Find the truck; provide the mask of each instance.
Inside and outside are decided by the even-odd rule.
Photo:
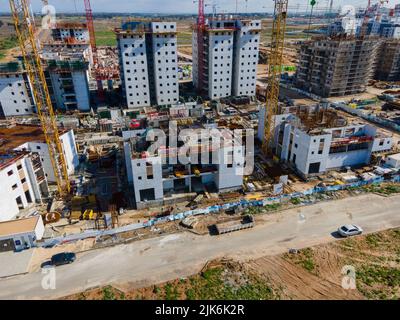
[[[214,225],[216,231],[218,235],[228,233],[245,229],[252,228],[254,227],[255,223],[254,219],[252,215],[244,215],[240,220],[236,220],[222,223]]]

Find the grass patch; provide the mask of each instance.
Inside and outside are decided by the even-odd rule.
[[[96,31],[95,33],[96,41],[96,45],[99,46],[117,46],[117,42],[115,33],[113,31],[109,30],[103,30],[101,31]]]
[[[400,269],[385,266],[373,265],[364,265],[356,269],[357,283],[357,287],[367,298],[372,299],[399,299],[400,297],[399,291],[400,283]],[[382,288],[384,285],[385,289]],[[375,288],[377,289],[370,289]]]
[[[290,202],[295,205],[299,205],[301,202],[302,201],[298,198],[292,198],[291,197]]]
[[[400,185],[396,184],[388,184],[376,185],[372,184],[372,185],[367,186],[363,189],[368,192],[372,192],[387,195],[395,194],[400,193]]]
[[[315,265],[314,258],[313,249],[309,248],[308,248],[300,250],[297,254],[290,254],[288,253],[284,255],[285,258],[290,261],[300,266],[306,270],[311,273],[316,274],[317,272],[316,263]]]
[[[7,51],[18,46],[18,40],[15,36],[11,36],[6,38],[0,39],[0,60],[4,59]]]

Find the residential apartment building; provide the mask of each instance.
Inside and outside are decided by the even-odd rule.
[[[193,45],[193,82],[195,87],[211,99],[218,99],[229,96],[247,95],[251,96],[255,95],[257,68],[258,61],[261,24],[261,20],[245,20],[219,19],[207,21],[205,30],[203,32],[203,42],[199,41],[198,36],[198,30],[194,27],[192,47]],[[203,57],[199,57],[201,52],[205,53]],[[201,43],[202,47],[198,48]]]
[[[299,60],[294,82],[297,87],[308,92],[310,92],[322,97],[341,96],[361,93],[365,91],[368,83],[374,76],[376,61],[380,43],[377,39],[373,38],[358,39],[353,37],[341,36],[318,39],[304,42],[300,47]]]
[[[14,62],[12,63],[0,64],[0,117],[4,118],[18,116],[27,116],[31,115],[35,112],[35,108],[30,85],[26,73],[19,62]]]
[[[48,147],[45,141],[42,129],[38,126],[20,125],[6,128],[0,128],[0,139],[3,143],[0,150],[0,154],[8,154],[17,151],[22,151],[36,153],[39,157],[43,168],[44,174],[48,182],[52,183],[55,182],[55,177],[49,154]],[[66,162],[67,170],[69,174],[73,174],[79,163],[79,159],[76,147],[74,134],[73,130],[60,130],[60,136],[61,144]]]
[[[0,185],[0,196],[1,200],[0,222],[13,219],[24,209],[36,203],[41,203],[42,199],[48,196],[48,188],[47,181],[39,155],[35,153],[24,151],[15,151],[11,152],[5,151],[1,147],[0,158],[0,178],[2,182]]]
[[[176,22],[151,22],[149,23],[137,22],[124,23],[121,29],[116,30],[120,60],[122,86],[128,109],[142,108],[153,105],[170,105],[179,101],[178,67],[176,27]]]
[[[82,112],[87,112],[91,110],[89,87],[89,63],[79,57],[74,57],[70,55],[62,55],[64,56],[54,55],[53,59],[45,60],[46,71],[45,74],[49,90],[54,106],[63,111],[71,111],[78,110]]]
[[[85,61],[89,61],[90,67],[93,65],[93,56],[90,41],[90,36],[86,24],[70,22],[59,22],[51,30],[51,32],[48,36],[44,38],[41,44],[42,50],[40,52],[43,58],[48,59],[47,54],[62,53],[71,52],[76,54],[80,53]]]
[[[179,157],[181,153],[177,148],[161,148],[155,152],[149,152],[146,143],[146,130],[123,131],[125,160],[128,182],[133,186],[137,208],[143,208],[149,205],[160,204],[180,193],[184,194],[189,193],[203,192],[206,187],[216,188],[219,192],[223,192],[241,189],[243,182],[243,175],[245,163],[245,146],[228,144],[215,149],[215,155],[212,154],[211,142],[199,141],[201,147],[199,152],[192,155],[185,164]],[[201,159],[208,159],[202,162]]]
[[[400,39],[388,39],[383,41],[382,41],[377,58],[377,62],[375,74],[375,79],[383,81],[400,81]]]
[[[337,116],[333,111],[317,110],[311,113],[285,114],[275,116],[275,122],[273,148],[276,155],[279,159],[294,168],[304,178],[314,175],[322,174],[329,170],[365,165],[370,163],[373,154],[388,152],[393,148],[393,139],[379,131],[376,127],[368,124],[348,124],[345,119]],[[259,129],[259,138],[263,140],[263,124]],[[264,112],[260,112],[260,121],[263,121]]]

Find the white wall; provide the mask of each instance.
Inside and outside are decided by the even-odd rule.
[[[234,55],[233,82],[233,95],[237,96],[241,95],[254,96],[256,89],[256,84],[257,70],[259,51],[260,36],[261,24],[261,20],[254,20],[250,21],[236,21],[239,29],[235,33],[235,43],[236,43]]]
[[[209,69],[208,74],[208,94],[210,99],[218,99],[224,97],[231,96],[232,88],[233,53],[234,30],[223,30],[224,21],[217,21],[221,23],[221,31],[215,30],[218,28],[208,32],[209,39],[208,46],[208,65]]]
[[[49,182],[56,182],[47,144],[42,142],[28,142],[14,149],[17,150],[21,150],[25,149],[33,152],[37,152],[40,156],[42,164],[46,177]],[[62,142],[62,146],[67,166],[68,174],[72,175],[79,164],[79,159],[74,136],[73,130],[71,130],[59,136]]]
[[[132,159],[132,171],[134,191],[135,191],[136,202],[141,202],[140,192],[141,190],[150,189],[154,189],[155,200],[162,200],[164,195],[163,189],[162,168],[161,157],[149,157],[142,159]],[[148,167],[152,168],[152,172],[153,174],[151,178],[147,174]]]
[[[120,55],[121,70],[122,80],[127,101],[127,107],[130,109],[139,108],[147,106],[150,106],[150,98],[149,83],[148,68],[145,37],[144,33],[140,35],[136,34],[128,34],[130,35],[123,34],[117,35]]]
[[[28,83],[20,72],[15,74],[0,75],[0,104],[5,116],[5,117],[16,116],[21,116],[32,115],[34,112],[34,108],[31,97],[30,88]]]
[[[151,22],[152,40],[152,46],[154,66],[153,65],[154,73],[154,79],[156,100],[158,105],[169,105],[177,102],[179,99],[178,68],[176,26],[176,22]]]
[[[83,111],[90,111],[90,100],[89,91],[88,76],[88,72],[86,71],[76,71],[72,73],[72,78],[75,90],[75,95],[77,103],[78,110]]]
[[[241,188],[243,184],[244,167],[245,159],[244,150],[245,150],[243,146],[229,146],[220,149],[218,155],[218,171],[215,176],[215,184],[219,190],[237,188]]]
[[[26,208],[30,205],[27,200],[25,193],[26,190],[29,191],[32,201],[32,205],[37,199],[32,188],[32,184],[28,170],[24,158],[18,161],[11,164],[0,171],[0,182],[0,201],[1,205],[0,212],[0,221],[5,221],[13,219],[20,211],[16,201],[17,197],[21,198],[23,208]],[[24,176],[26,181],[23,184],[20,174]],[[22,168],[18,170],[18,164],[22,165]]]

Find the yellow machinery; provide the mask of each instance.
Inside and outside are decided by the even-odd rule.
[[[36,42],[34,19],[30,12],[30,5],[29,0],[9,0],[16,33],[23,58],[26,71],[32,87],[32,91],[36,106],[38,115],[47,145],[58,189],[58,193],[60,196],[70,192],[70,184],[67,170],[66,163],[61,144],[55,116],[50,96]]]
[[[270,149],[273,136],[273,131],[275,120],[275,116],[278,112],[278,107],[280,84],[280,79],[282,66],[284,43],[286,27],[286,21],[288,5],[288,0],[275,0],[274,15],[272,30],[271,48],[268,65],[268,83],[266,91],[266,99],[265,112],[263,150],[264,154],[270,153],[271,149]]]

